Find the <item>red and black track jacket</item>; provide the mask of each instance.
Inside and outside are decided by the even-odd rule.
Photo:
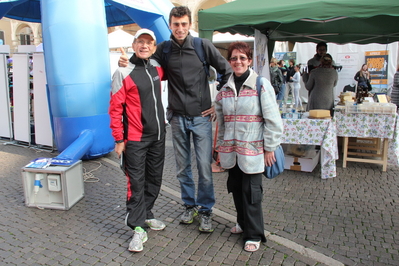
[[[112,79],[112,88],[109,112],[111,123],[112,134],[116,142],[121,140],[130,141],[155,141],[160,139],[165,133],[165,117],[161,97],[161,83],[164,73],[162,69],[156,61],[140,59],[135,55],[130,58],[129,66],[118,68],[115,72]]]

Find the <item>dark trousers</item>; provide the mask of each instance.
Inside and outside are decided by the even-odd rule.
[[[134,230],[136,226],[147,228],[145,221],[147,219],[153,219],[154,217],[152,209],[157,198],[161,187],[165,153],[165,137],[158,141],[128,141],[126,145],[125,154],[125,169],[127,180],[127,196],[126,205],[127,209],[126,224]]]
[[[264,234],[264,225],[262,207],[263,188],[262,187],[262,174],[246,174],[236,165],[231,169],[229,169],[229,174],[227,182],[227,188],[229,193],[232,192],[233,198],[237,213],[237,222],[243,230],[243,241],[259,241],[266,242],[266,238]]]

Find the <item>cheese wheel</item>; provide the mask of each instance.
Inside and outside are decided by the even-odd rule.
[[[313,109],[315,110],[310,110],[309,113],[309,117],[319,118],[330,117],[330,112],[329,110],[317,109]]]
[[[344,96],[343,99],[344,101],[351,100],[352,100],[352,96]]]

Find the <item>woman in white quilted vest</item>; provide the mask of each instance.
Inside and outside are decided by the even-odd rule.
[[[275,96],[274,90],[269,81],[263,78],[263,85],[259,96],[256,87],[257,74],[249,67],[252,63],[252,50],[246,42],[233,42],[228,49],[228,60],[234,72],[226,83],[216,96],[215,105],[219,126],[217,146],[219,153],[221,166],[228,170],[227,190],[232,193],[237,215],[237,223],[230,231],[234,234],[242,234],[245,242],[244,250],[251,252],[258,251],[261,242],[265,242],[263,214],[261,205],[263,194],[262,181],[265,165],[270,166],[275,162],[274,150],[279,146],[283,128],[282,122]]]

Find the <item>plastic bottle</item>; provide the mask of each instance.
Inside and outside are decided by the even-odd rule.
[[[281,110],[281,114],[282,118],[285,118],[287,110],[286,100],[285,102],[284,100],[282,106]]]

